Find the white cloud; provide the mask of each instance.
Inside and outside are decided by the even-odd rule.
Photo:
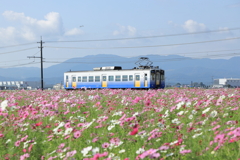
[[[69,36],[80,35],[84,33],[81,29],[77,28],[74,28],[68,31],[66,31],[64,35]]]
[[[187,20],[184,24],[184,25],[181,26],[186,30],[186,31],[190,33],[195,32],[202,31],[206,31],[207,29],[206,25],[202,23],[199,23],[195,21],[191,20]]]
[[[137,31],[135,27],[129,26],[124,26],[118,25],[119,27],[119,29],[114,31],[113,34],[114,36],[119,35],[125,35],[134,36],[135,35]]]
[[[55,12],[51,12],[44,16],[44,19],[40,20],[27,16],[23,13],[19,13],[12,11],[5,11],[2,15],[4,18],[10,21],[15,22],[16,25],[14,26],[4,28],[0,28],[0,41],[4,41],[5,42],[8,40],[13,42],[16,41],[23,41],[21,40],[30,41],[34,41],[38,40],[42,36],[46,38],[47,37],[58,38],[64,36],[68,36],[79,35],[84,33],[83,31],[77,28],[74,28],[65,32],[63,28],[63,25],[61,17],[59,13]]]

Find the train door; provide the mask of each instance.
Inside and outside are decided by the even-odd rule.
[[[160,72],[158,71],[156,71],[156,81],[157,89],[159,87],[160,83]]]
[[[69,86],[68,82],[69,83],[68,75],[66,75],[66,88],[70,87]]]
[[[72,88],[76,88],[76,75],[72,75]]]
[[[135,74],[135,87],[140,87],[140,74]]]
[[[148,87],[148,78],[146,72],[144,75],[144,87]]]
[[[102,87],[107,87],[107,76],[106,75],[102,75]]]

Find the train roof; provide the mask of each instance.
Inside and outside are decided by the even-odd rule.
[[[112,71],[133,71],[137,70],[139,71],[154,70],[159,70],[161,69],[157,66],[153,67],[154,66],[146,67],[143,66],[142,68],[141,65],[139,68],[135,67],[132,69],[122,69],[122,67],[118,66],[112,66],[108,67],[103,67],[93,68],[93,70],[79,71],[71,71],[71,70],[64,73],[80,72],[94,72],[105,71],[109,71],[107,72]]]

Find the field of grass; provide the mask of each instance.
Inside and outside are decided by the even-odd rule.
[[[107,90],[67,91],[28,91],[24,90],[18,91],[0,91],[0,155],[1,159],[9,159],[50,160],[54,159],[75,160],[95,160],[99,159],[112,160],[159,159],[180,160],[198,159],[210,160],[217,159],[238,160],[240,157],[240,116],[239,112],[240,104],[240,89],[176,89],[154,90]]]

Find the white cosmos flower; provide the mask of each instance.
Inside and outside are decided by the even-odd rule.
[[[170,145],[174,145],[174,144],[178,143],[178,140],[175,141],[170,143]]]
[[[210,117],[214,117],[213,118],[217,116],[217,111],[215,110],[210,113]]]
[[[180,101],[177,105],[177,108],[175,108],[179,110],[184,103],[183,100],[181,103]]]
[[[136,111],[133,115],[133,117],[139,115],[138,111],[137,113]]]
[[[125,151],[125,149],[123,149],[118,152],[120,153],[124,153]]]
[[[110,130],[116,126],[114,125],[110,125],[110,127],[109,125],[107,129]]]
[[[195,138],[199,136],[202,135],[202,131],[201,133],[196,134],[191,137]]]
[[[6,108],[8,105],[8,100],[4,100],[3,103],[2,101],[0,107],[2,111],[6,110]]]
[[[114,153],[110,153],[108,157],[108,158],[112,158],[116,155]]]
[[[223,114],[223,118],[224,117],[228,116],[228,113],[224,113],[226,114]]]
[[[181,122],[176,118],[172,120],[172,123],[179,124]]]
[[[196,114],[198,112],[196,110],[192,110],[192,114]]]
[[[184,111],[181,111],[176,114],[178,115],[183,115]]]
[[[193,115],[189,115],[189,117],[187,118],[192,119],[193,117]]]
[[[84,157],[88,156],[90,155],[87,155],[90,150],[92,150],[92,146],[88,146],[90,147],[87,147],[82,150],[81,149],[81,153],[82,153]]]
[[[211,109],[209,108],[211,107],[207,108],[203,111],[202,110],[202,114],[208,113],[207,112]]]
[[[65,131],[64,135],[68,135],[72,132],[73,128],[67,128]]]
[[[136,152],[136,154],[140,154],[144,152],[146,150],[142,148],[139,148]]]
[[[6,144],[12,141],[10,140],[12,139],[8,139],[6,142]]]
[[[99,147],[95,147],[97,148],[93,148],[92,151],[92,152],[94,156],[97,152],[98,154],[100,150]]]

